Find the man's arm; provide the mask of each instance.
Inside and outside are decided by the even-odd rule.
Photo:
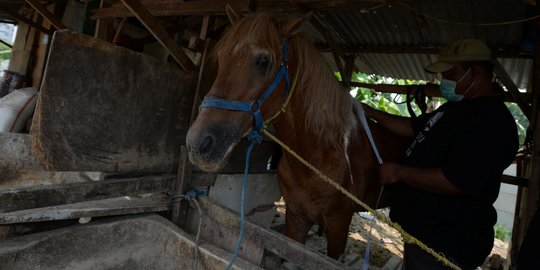
[[[443,173],[441,168],[429,168],[427,169],[411,167],[394,163],[386,163],[380,166],[380,180],[381,184],[388,184],[395,183],[400,181],[422,190],[434,193],[452,195],[465,195],[465,193],[447,179]]]
[[[405,137],[410,138],[414,138],[414,131],[413,131],[411,119],[407,117],[403,117],[395,115],[389,114],[385,112],[374,109],[364,104],[362,107],[365,111],[367,117],[375,120],[384,127],[393,133]]]

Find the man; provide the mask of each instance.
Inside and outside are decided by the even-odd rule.
[[[498,196],[502,172],[513,160],[518,148],[517,129],[513,117],[499,97],[501,88],[492,81],[493,69],[490,50],[479,40],[467,39],[454,42],[441,49],[437,61],[424,68],[429,72],[442,74],[440,89],[447,102],[432,113],[425,114],[414,120],[385,113],[365,106],[367,116],[375,120],[394,133],[414,139],[406,151],[402,164],[386,163],[380,167],[380,181],[384,184],[391,184],[395,194],[391,207],[390,217],[411,234],[464,269],[473,269],[481,265],[492,249],[494,234],[493,226],[496,222],[496,212],[492,205]],[[415,245],[405,244],[404,269],[420,270],[449,269]]]

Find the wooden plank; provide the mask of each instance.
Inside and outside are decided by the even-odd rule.
[[[506,87],[509,93],[514,99],[522,111],[525,116],[530,120],[531,114],[531,107],[529,103],[521,96],[518,88],[506,71],[497,59],[494,59],[494,70],[497,76],[503,83]]]
[[[59,30],[66,29],[68,28],[63,24],[61,20],[57,18],[43,5],[37,0],[25,0],[28,4],[34,8],[37,12],[54,26],[54,27]]]
[[[275,174],[254,174],[248,176],[248,184],[246,188],[246,197],[244,203],[244,209],[247,220],[264,228],[269,228],[276,213],[276,209],[274,202],[279,200],[281,196],[279,185]],[[230,209],[238,213],[240,212],[242,186],[243,178],[243,174],[236,174],[234,175],[219,175],[214,186],[210,188],[208,198],[219,205],[225,208]],[[221,247],[232,251],[235,247],[238,236],[238,232],[233,230],[218,232],[217,230],[212,234],[204,232],[201,236],[208,241],[216,243],[220,243]],[[261,265],[263,258],[264,250],[264,246],[252,241],[246,241],[240,256],[257,265]]]
[[[417,85],[404,86],[402,85],[380,84],[365,83],[357,82],[349,82],[350,87],[360,87],[369,88],[379,92],[389,93],[406,94],[408,87],[412,87],[412,93],[415,93],[419,87],[423,87],[427,97],[442,97],[439,90],[439,86],[435,84]],[[513,96],[506,91],[503,96],[503,100],[507,102],[516,102]],[[519,93],[522,99],[527,100],[531,100],[531,93]]]
[[[169,34],[160,24],[158,20],[137,0],[121,0],[126,6],[139,20],[150,32],[169,52],[178,64],[186,71],[193,71],[195,67],[192,61],[185,53],[176,43]]]
[[[191,108],[193,97],[193,77],[183,72],[174,65],[164,63],[153,57],[134,52],[128,49],[116,46],[108,42],[77,33],[63,31],[55,32],[33,122],[32,140],[34,155],[46,170],[75,171],[124,172],[174,172],[178,165],[179,147],[185,139],[189,125]]]
[[[74,203],[115,197],[148,193],[159,192],[167,193],[172,189],[175,179],[175,175],[166,175],[162,176],[152,176],[121,179],[112,179],[100,181],[69,184],[49,185],[39,186],[28,188],[0,190],[0,212],[5,212],[57,205]]]
[[[178,168],[177,176],[174,187],[173,195],[178,195],[185,194],[191,186],[191,165],[189,161],[186,147],[182,144],[180,152],[180,160]],[[183,227],[186,219],[189,203],[188,201],[184,200],[177,202],[173,204],[172,209],[171,221],[176,224],[180,227]]]
[[[2,3],[0,3],[0,9],[16,19],[18,21],[28,25],[48,35],[52,35],[53,31],[48,29],[37,23],[21,15],[16,11],[12,9],[9,5]]]
[[[225,3],[221,1],[216,1],[204,0],[202,1],[164,1],[160,3],[153,1],[143,1],[141,2],[153,16],[177,16],[200,15],[221,15],[225,14]],[[110,18],[122,17],[126,16],[131,17],[135,16],[126,7],[118,6],[113,6],[115,7],[97,9],[91,12],[91,19]],[[230,0],[226,3],[230,5],[236,10],[241,11],[249,11],[250,0]]]
[[[519,187],[527,187],[529,183],[528,179],[523,177],[512,176],[508,175],[503,175],[502,178],[502,183],[504,183],[518,186]]]
[[[8,224],[21,223],[38,222],[56,220],[75,219],[83,217],[95,217],[121,215],[130,214],[167,211],[169,208],[169,199],[167,195],[161,194],[152,194],[151,196],[139,197],[124,197],[94,201],[39,208],[4,213],[0,213],[0,224]]]
[[[288,238],[287,237],[269,229],[265,229],[246,220],[244,238],[247,241],[253,241],[274,253],[303,269],[344,269],[345,266],[332,258],[325,256],[315,251],[310,250],[300,243]],[[221,228],[230,228],[238,231],[239,227],[239,216],[230,210],[219,206],[215,204],[207,198],[199,198],[199,202],[203,211],[204,215],[218,222]],[[220,228],[211,228],[215,230]]]

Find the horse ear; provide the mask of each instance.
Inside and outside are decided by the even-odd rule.
[[[240,20],[243,16],[242,14],[237,12],[228,4],[226,6],[226,13],[231,23],[232,24],[233,24]]]
[[[281,24],[281,32],[284,37],[287,37],[296,34],[301,31],[301,26],[310,19],[314,12],[312,10],[303,17],[299,17],[287,20],[282,23]]]

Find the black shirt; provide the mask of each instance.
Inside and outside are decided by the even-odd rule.
[[[424,114],[413,122],[413,128],[417,136],[406,151],[405,165],[420,168],[442,168],[442,172],[451,182],[468,195],[463,197],[457,197],[432,193],[421,190],[404,183],[398,183],[395,187],[396,195],[392,204],[390,216],[411,234],[431,247],[462,264],[479,266],[491,250],[493,242],[493,226],[496,222],[496,211],[492,206],[498,195],[502,171],[510,165],[518,149],[517,127],[511,114],[500,99],[492,97],[483,97],[459,102],[448,102],[432,113]]]

